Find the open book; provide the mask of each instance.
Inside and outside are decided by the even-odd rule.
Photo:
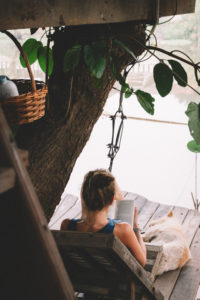
[[[133,228],[134,214],[134,200],[119,200],[121,201],[114,200],[112,205],[109,207],[108,216],[109,218],[114,219],[119,219],[130,224]]]

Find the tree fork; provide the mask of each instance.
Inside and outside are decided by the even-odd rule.
[[[60,199],[77,159],[89,138],[93,128],[96,122],[102,113],[104,105],[110,91],[114,84],[115,79],[108,65],[101,80],[101,87],[97,87],[93,78],[86,67],[82,59],[74,72],[63,73],[63,60],[66,50],[77,44],[85,45],[100,39],[105,39],[108,43],[109,47],[113,47],[111,40],[117,38],[132,50],[137,57],[144,51],[144,48],[130,40],[126,36],[127,31],[144,45],[145,43],[145,30],[144,25],[138,25],[131,23],[121,23],[123,24],[77,26],[56,30],[53,36],[54,44],[53,48],[54,68],[51,78],[49,80],[49,100],[50,106],[45,117],[31,124],[21,126],[18,131],[16,138],[20,147],[28,150],[30,162],[29,171],[32,181],[37,193],[48,221]],[[132,57],[122,49],[116,48],[114,51],[118,58],[118,63],[119,71],[123,69],[132,61]]]

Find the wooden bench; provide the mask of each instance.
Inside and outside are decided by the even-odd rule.
[[[182,225],[190,247],[192,258],[181,270],[176,270],[168,272],[156,278],[154,284],[161,292],[166,300],[180,300],[184,299],[195,300],[200,281],[200,261],[199,257],[200,249],[200,213],[191,209],[177,206],[172,206],[150,201],[143,197],[137,194],[129,192],[124,192],[124,197],[127,199],[135,199],[135,203],[138,209],[139,215],[138,217],[139,221],[139,226],[145,230],[147,228],[150,221],[158,218],[168,213],[171,207],[173,209],[175,217],[179,220]],[[59,229],[61,220],[65,218],[77,218],[81,216],[81,205],[80,200],[78,197],[65,193],[62,198],[62,202],[57,208],[55,214],[49,224],[51,229]]]
[[[61,255],[75,290],[76,291],[92,295],[92,299],[98,299],[99,295],[106,297],[105,299],[125,299],[123,300],[135,299],[136,296],[145,297],[149,299],[153,299],[152,295],[157,299],[164,299],[158,287],[155,286],[151,276],[154,271],[155,261],[159,261],[162,248],[161,246],[157,246],[147,245],[148,260],[147,261],[147,271],[142,267],[129,251],[121,242],[117,237],[112,234],[96,233],[84,233],[69,231],[52,231]]]

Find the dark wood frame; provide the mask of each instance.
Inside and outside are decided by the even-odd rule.
[[[133,256],[130,252],[118,238],[112,234],[96,233],[84,233],[68,231],[52,231],[54,237],[65,265],[76,291],[90,293],[106,295],[112,299],[120,295],[121,299],[135,299],[136,295],[145,296],[149,299],[154,297],[157,299],[165,299],[159,289],[155,287],[149,272],[144,269]],[[151,246],[150,249],[152,253],[156,247]],[[159,250],[157,253],[162,249],[158,246]]]

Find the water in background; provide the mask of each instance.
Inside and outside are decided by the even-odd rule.
[[[188,125],[174,125],[127,119],[125,122],[121,147],[114,161],[112,172],[116,177],[119,184],[122,190],[137,193],[145,197],[149,200],[163,203],[193,208],[191,192],[195,193],[195,154],[189,151],[186,146],[188,142],[192,139],[189,133]],[[77,161],[64,193],[71,193],[79,196],[81,184],[85,173],[96,168],[109,168],[109,160],[107,156],[108,150],[107,145],[111,139],[111,120],[106,116],[102,116],[96,124],[88,142]],[[155,105],[155,115],[150,118],[155,119],[187,123],[188,119],[185,113],[187,105],[179,101],[173,96],[169,96],[165,98],[161,98],[157,95],[155,95],[156,100]],[[149,118],[149,116],[139,105],[135,98],[124,99],[124,113],[129,116]],[[117,109],[119,96],[116,94],[109,98],[105,106],[104,112],[113,114]]]

